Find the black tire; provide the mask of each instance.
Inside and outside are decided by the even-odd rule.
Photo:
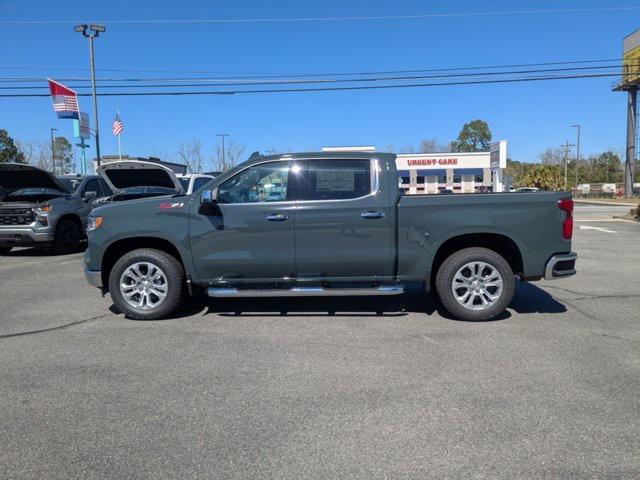
[[[10,246],[4,246],[0,247],[0,255],[5,255],[9,254],[12,249],[12,247]]]
[[[448,312],[459,320],[476,321],[489,320],[503,313],[513,298],[515,291],[515,280],[513,272],[506,260],[500,254],[485,248],[475,247],[461,250],[454,253],[445,260],[438,270],[436,277],[436,290],[443,305]],[[498,294],[497,287],[493,287],[490,293],[500,295],[487,307],[480,310],[474,310],[459,303],[454,293],[453,286],[454,277],[461,268],[472,262],[484,262],[497,271],[502,279],[502,291]],[[472,306],[480,308],[483,301],[480,293],[474,301],[478,303]],[[463,287],[460,291],[462,297],[466,291],[467,287]]]
[[[129,318],[141,320],[154,320],[164,318],[170,315],[180,306],[183,297],[184,273],[183,267],[177,259],[163,251],[147,248],[142,248],[127,253],[116,262],[109,275],[109,288],[111,297],[117,308]],[[125,299],[120,287],[120,280],[126,269],[139,262],[150,263],[160,269],[166,278],[166,297],[157,306],[137,308],[129,304]],[[134,300],[141,297],[137,296]]]
[[[53,254],[65,254],[79,251],[82,234],[78,222],[70,218],[63,218],[58,223],[52,248]]]

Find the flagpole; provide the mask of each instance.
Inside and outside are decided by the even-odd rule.
[[[118,134],[118,142],[119,156],[119,160],[122,161],[121,144],[121,134]]]

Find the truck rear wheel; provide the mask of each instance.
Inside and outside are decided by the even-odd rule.
[[[462,320],[475,321],[487,320],[495,317],[503,312],[512,300],[515,290],[515,279],[511,268],[505,259],[494,251],[484,248],[475,247],[461,250],[452,254],[441,265],[436,276],[436,289],[442,303],[448,312],[458,319]]]
[[[117,308],[129,318],[144,320],[152,320],[164,318],[174,312],[182,302],[184,274],[182,266],[178,260],[165,252],[153,249],[144,248],[131,251],[120,258],[113,267],[109,276],[109,288],[112,299]]]

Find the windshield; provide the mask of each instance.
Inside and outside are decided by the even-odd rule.
[[[41,188],[26,188],[22,189],[19,189],[9,192],[4,195],[3,200],[28,200],[39,201],[58,197],[68,195],[68,194],[57,189]]]
[[[175,195],[176,191],[173,189],[161,187],[132,187],[121,190],[117,195],[113,196],[113,200],[125,200],[139,198],[158,196],[169,195]]]
[[[60,182],[72,193],[74,193],[78,188],[82,181],[82,179],[80,178],[73,178],[57,177]]]

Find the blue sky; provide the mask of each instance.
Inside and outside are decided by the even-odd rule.
[[[64,25],[0,25],[0,67],[30,67],[22,70],[0,70],[0,76],[88,76],[87,42],[71,28],[75,20],[104,20],[108,31],[96,41],[97,68],[197,71],[225,74],[255,74],[343,72],[474,66],[618,58],[623,37],[640,26],[640,11],[438,18],[402,20],[249,24],[109,24],[109,19],[272,18],[277,17],[314,17],[504,11],[542,9],[637,6],[640,2],[595,0],[565,1],[393,1],[389,0],[300,2],[288,1],[123,1],[95,2],[0,0],[0,20],[70,20]],[[478,118],[488,120],[495,139],[508,139],[510,158],[535,162],[542,149],[575,140],[574,122],[582,124],[584,153],[599,152],[609,148],[624,149],[626,95],[611,92],[612,78],[518,84],[321,93],[190,97],[127,97],[99,99],[102,154],[117,153],[117,142],[109,130],[117,107],[124,123],[123,153],[145,156],[153,153],[176,152],[181,141],[200,138],[206,153],[213,154],[218,132],[230,133],[230,139],[246,146],[245,155],[256,150],[314,150],[326,145],[376,145],[380,150],[391,144],[397,149],[434,137],[443,142],[453,139],[464,122]],[[49,98],[0,99],[0,127],[19,140],[46,139],[52,126],[71,137],[71,122],[56,119]],[[98,72],[98,76],[166,76],[171,74]],[[91,112],[90,98],[81,98],[81,109]],[[81,68],[87,71],[61,71],[54,68]]]

